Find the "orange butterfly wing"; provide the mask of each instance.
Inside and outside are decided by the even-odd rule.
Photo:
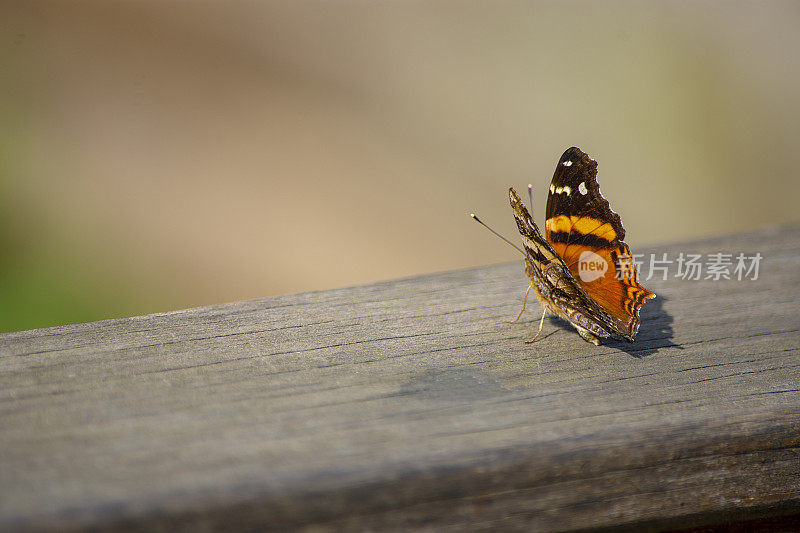
[[[638,273],[628,246],[623,240],[625,233],[619,215],[611,211],[608,201],[601,196],[596,178],[598,164],[577,148],[570,148],[562,155],[555,172],[548,197],[546,219],[546,238],[555,251],[564,261],[575,279],[592,299],[600,305],[613,317],[620,332],[630,337],[635,337],[640,323],[639,311],[645,300],[656,295],[638,284]]]

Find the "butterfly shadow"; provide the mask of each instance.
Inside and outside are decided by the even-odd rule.
[[[647,301],[640,311],[641,323],[635,342],[615,341],[611,340],[604,343],[637,358],[643,358],[656,353],[663,348],[672,348],[685,349],[680,345],[672,342],[673,334],[673,316],[663,307],[668,298],[659,295],[654,299]]]
[[[664,309],[664,303],[668,299],[662,296],[647,301],[640,311],[641,324],[635,342],[620,341],[608,339],[602,341],[603,345],[618,349],[636,358],[643,358],[653,354],[664,348],[673,348],[684,349],[683,346],[673,343],[672,315]],[[550,324],[558,329],[575,329],[569,322],[559,317],[550,315],[548,319]],[[550,334],[542,337],[543,339],[556,332],[552,330]]]

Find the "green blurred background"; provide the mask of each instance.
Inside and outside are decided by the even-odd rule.
[[[515,235],[506,189],[534,184],[537,220],[543,219],[545,195],[557,159],[567,146],[578,145],[599,161],[601,189],[624,220],[632,247],[757,228],[800,218],[796,154],[800,133],[800,7],[797,2],[329,2],[22,2],[3,0],[0,11],[0,331],[34,328],[340,286],[519,259],[515,252],[467,218],[473,209],[505,235]]]

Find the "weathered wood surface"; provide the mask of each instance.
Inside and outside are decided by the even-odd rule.
[[[566,325],[545,320],[545,337],[530,346],[523,343],[536,330],[539,306],[534,303],[519,324],[503,323],[516,315],[527,283],[520,263],[434,275],[351,288],[234,303],[170,313],[0,335],[0,525],[1,529],[134,528],[308,527],[349,528],[506,528],[560,530],[616,526],[658,530],[800,512],[800,225],[641,252],[761,252],[764,256],[757,281],[650,281],[644,284],[661,296],[643,307],[643,323],[636,343],[591,346]]]

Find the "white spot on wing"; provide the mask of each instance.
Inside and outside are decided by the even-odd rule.
[[[555,191],[555,186],[552,184],[551,183],[550,189],[550,193],[554,193]]]
[[[582,195],[586,195],[588,192],[585,182],[581,182],[578,188],[579,193]]]
[[[569,195],[570,195],[571,191],[571,188],[568,186],[564,186],[562,190],[564,194]]]
[[[571,161],[565,161],[561,164],[563,164],[563,166],[568,167],[572,165],[574,163]]]

